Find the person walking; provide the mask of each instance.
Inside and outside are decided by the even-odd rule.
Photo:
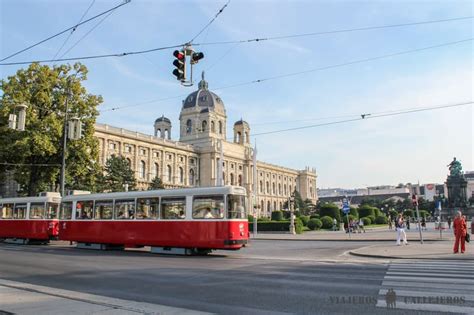
[[[426,218],[423,216],[421,220],[421,229],[426,231],[427,230],[426,225]]]
[[[401,245],[401,240],[403,237],[403,243],[406,245],[408,245],[405,229],[405,222],[401,213],[399,215],[395,223],[395,225],[397,232],[397,240],[396,245],[399,246]]]
[[[361,233],[362,230],[365,234],[364,222],[362,218],[360,218],[359,221],[359,228],[358,226],[359,230],[358,232]]]
[[[467,232],[467,227],[466,222],[462,215],[461,211],[458,211],[454,220],[453,225],[454,232],[455,238],[454,248],[453,251],[455,254],[459,252],[459,244],[461,247],[461,253],[465,253],[465,239]]]
[[[448,224],[448,228],[451,229],[451,225],[452,221],[450,216],[448,216],[447,221]]]
[[[388,226],[391,231],[392,229],[392,219],[390,215],[388,217]]]
[[[337,231],[337,221],[335,217],[333,220],[333,231]]]

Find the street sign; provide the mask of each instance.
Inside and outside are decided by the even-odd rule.
[[[350,208],[349,203],[346,198],[345,200],[344,198],[343,202],[342,211],[345,213],[343,214],[348,214],[350,212]]]

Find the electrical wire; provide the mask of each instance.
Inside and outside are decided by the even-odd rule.
[[[124,2],[112,8],[92,17],[84,21],[66,29],[47,38],[27,47],[8,56],[2,59],[0,59],[0,62],[4,61],[23,52],[35,47],[60,35],[61,35],[86,23],[99,17],[112,11],[117,9],[122,6],[127,4],[132,0],[125,0]]]
[[[14,163],[8,163],[2,162],[0,165],[13,166],[35,166],[52,167],[57,167],[62,165],[60,164],[32,164]]]
[[[53,58],[54,59],[57,57],[60,52],[64,47],[69,40],[76,29],[76,27],[72,29],[68,36],[60,47],[56,53]],[[94,4],[96,0],[93,0],[87,9],[83,14],[78,23],[81,23],[84,18],[87,14]]]
[[[211,25],[224,10],[227,7],[231,0],[228,0],[226,4],[217,12],[213,19],[200,30],[189,42],[190,44],[205,30]]]
[[[297,72],[288,73],[260,79],[238,83],[230,85],[214,88],[215,91],[244,86],[263,82],[273,80],[315,72],[351,65],[367,62],[383,59],[396,56],[438,48],[462,43],[474,40],[474,38],[467,38],[469,39],[458,40],[460,41],[449,42],[431,46],[424,47],[416,49],[408,50],[382,55],[374,57],[355,60],[343,63],[325,66]],[[146,104],[154,103],[177,98],[184,96],[182,95],[169,97],[151,100],[143,102],[136,104],[127,105],[116,107],[107,110],[107,111],[133,107],[140,106]]]

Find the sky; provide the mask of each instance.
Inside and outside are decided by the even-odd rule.
[[[259,160],[296,169],[316,168],[319,188],[350,188],[403,183],[443,183],[448,173],[447,164],[455,157],[461,161],[464,170],[474,170],[474,111],[472,105],[377,118],[263,135],[258,133],[338,121],[359,115],[463,103],[473,101],[473,41],[364,62],[228,88],[223,87],[256,80],[473,38],[473,18],[448,22],[309,36],[237,44],[195,45],[195,49],[206,56],[195,66],[194,73],[198,79],[203,70],[210,89],[222,98],[227,112],[227,136],[231,137],[233,123],[242,118],[250,123],[252,143],[257,143]],[[232,0],[214,22],[194,40],[193,44],[240,40],[474,16],[472,1],[275,1]],[[69,37],[67,33],[11,58],[8,62],[51,59],[55,56],[73,57],[126,52],[181,44],[189,41],[202,30],[228,1],[170,1],[133,0],[116,10],[99,24],[100,18],[78,27]],[[185,96],[197,89],[197,79],[193,87],[182,87],[172,74],[173,50],[163,50],[141,55],[80,61],[89,69],[88,79],[84,84],[89,92],[103,96],[98,122],[152,135],[154,120],[163,114],[173,122],[172,138],[178,141],[180,105]],[[122,1],[0,0],[0,59],[78,23],[88,8],[85,20],[116,5]],[[24,66],[0,66],[0,76],[5,79]]]

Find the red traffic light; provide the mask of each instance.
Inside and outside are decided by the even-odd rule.
[[[175,50],[173,54],[175,58],[176,57],[179,60],[184,60],[185,58],[185,57],[184,53],[178,50]]]
[[[193,64],[198,62],[200,59],[204,58],[204,54],[201,52],[197,52],[193,53],[191,57],[191,61]]]

